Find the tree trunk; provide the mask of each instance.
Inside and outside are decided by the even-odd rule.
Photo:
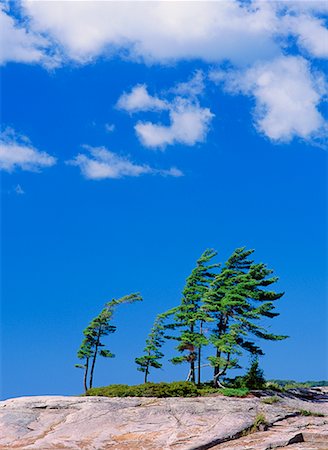
[[[222,336],[222,334],[224,334],[227,328],[228,321],[228,317],[223,315],[221,315],[218,325],[217,334],[218,337]],[[214,367],[214,380],[215,380],[220,376],[222,375],[222,373],[220,374],[220,367],[219,365]],[[221,357],[221,352],[217,347],[216,353],[216,357],[219,358]],[[216,386],[216,382],[214,381],[214,386]]]
[[[95,350],[92,363],[90,374],[90,378],[89,387],[91,390],[93,383],[93,376],[95,365],[97,354],[98,349],[100,341],[101,329],[99,329],[97,339],[95,346]]]
[[[193,383],[195,383],[195,354],[194,350],[191,350],[189,355],[190,357],[190,381]],[[191,335],[194,331],[194,326],[192,325],[190,325],[190,329]]]
[[[191,378],[191,382],[194,383],[195,383],[195,363],[194,359],[193,359],[190,364]],[[194,358],[194,355],[192,355],[192,358]]]
[[[201,382],[201,344],[198,349],[198,374],[197,385],[200,386]],[[200,335],[202,335],[202,329],[203,321],[200,321]]]
[[[213,381],[214,387],[217,387],[224,388],[224,387],[219,380],[220,376],[225,375],[226,372],[228,368],[230,360],[230,353],[228,353],[227,358],[226,364],[225,364],[224,368],[215,375],[214,376]]]
[[[149,367],[148,364],[145,371],[144,382],[146,384],[148,380],[149,371]]]
[[[89,364],[89,357],[87,357],[86,360],[84,376],[84,389],[86,393],[87,391],[87,380]]]

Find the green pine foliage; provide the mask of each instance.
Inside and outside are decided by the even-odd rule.
[[[85,391],[93,386],[93,379],[95,366],[98,355],[99,356],[107,358],[113,358],[115,354],[104,348],[103,338],[108,335],[115,332],[116,328],[111,322],[116,306],[125,303],[131,303],[142,300],[141,296],[137,293],[133,293],[120,298],[121,299],[114,299],[106,304],[102,310],[90,323],[83,332],[84,338],[80,347],[77,353],[77,357],[84,363],[75,366],[84,370],[84,375],[83,382]]]
[[[266,381],[264,377],[263,370],[259,368],[259,363],[258,358],[255,358],[252,363],[247,373],[246,374],[243,378],[243,385],[249,389],[259,390],[264,389],[266,382]]]
[[[185,362],[189,363],[189,373],[187,379],[193,382],[196,380],[196,364],[198,364],[198,385],[201,381],[200,377],[201,353],[202,347],[208,345],[208,341],[203,332],[203,324],[211,319],[204,309],[201,308],[202,302],[211,281],[215,275],[213,271],[218,267],[218,264],[211,264],[211,260],[216,256],[216,252],[211,249],[207,249],[197,261],[196,267],[192,271],[190,275],[187,279],[182,294],[182,299],[180,305],[171,312],[174,314],[174,322],[170,328],[177,331],[176,336],[170,337],[178,341],[177,349],[180,355],[171,359],[172,364],[179,364]]]
[[[144,373],[144,382],[147,383],[148,381],[148,376],[150,372],[150,368],[154,368],[158,369],[162,367],[162,363],[160,361],[164,355],[160,350],[160,349],[164,342],[164,332],[165,328],[163,323],[164,315],[159,315],[156,320],[146,341],[146,345],[144,349],[144,355],[135,359],[136,364],[139,366],[138,370]]]
[[[152,369],[161,369],[164,356],[163,347],[167,340],[175,340],[178,354],[171,359],[172,364],[186,363],[188,367],[187,381],[197,382],[198,388],[208,391],[209,387],[201,387],[201,367],[210,365],[213,369],[212,389],[219,388],[223,389],[222,378],[229,383],[226,387],[236,389],[262,389],[265,385],[263,373],[259,368],[258,357],[264,354],[259,343],[262,340],[280,341],[288,336],[270,333],[261,323],[261,319],[272,319],[279,315],[275,310],[275,301],[283,296],[283,292],[277,292],[271,287],[279,280],[264,263],[256,263],[252,258],[254,251],[244,247],[236,249],[223,265],[212,261],[218,253],[214,250],[208,248],[197,261],[196,265],[186,280],[180,303],[170,310],[158,315],[148,336],[142,355],[136,358],[137,369],[144,374],[144,383],[148,385],[148,378]],[[133,294],[108,302],[100,313],[94,318],[83,332],[84,337],[77,355],[80,363],[75,366],[84,370],[84,390],[92,388],[95,365],[98,357],[113,358],[113,353],[105,348],[104,337],[115,332],[116,327],[111,323],[116,306],[141,300],[140,294]],[[237,377],[233,380],[226,378],[227,371],[240,367],[240,357],[247,352],[254,360],[245,377]],[[204,365],[204,353],[208,359]]]
[[[233,253],[220,272],[211,283],[205,296],[203,309],[209,314],[215,325],[212,330],[209,340],[216,350],[215,354],[208,358],[214,369],[213,381],[214,385],[221,386],[220,377],[224,376],[229,369],[241,367],[237,363],[244,350],[254,356],[263,355],[261,348],[253,342],[255,337],[267,340],[279,340],[284,339],[288,336],[277,335],[269,333],[256,322],[263,317],[272,318],[278,315],[274,310],[274,301],[282,297],[283,293],[277,293],[266,288],[277,281],[277,277],[272,276],[273,271],[268,269],[264,263],[256,264],[249,258],[254,251],[243,248],[238,248]]]

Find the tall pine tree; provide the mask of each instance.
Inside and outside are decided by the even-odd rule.
[[[212,259],[218,254],[213,249],[207,249],[197,261],[196,267],[192,271],[186,282],[182,295],[182,299],[180,305],[174,310],[174,323],[172,327],[177,330],[178,334],[175,338],[178,342],[177,350],[183,355],[170,359],[175,364],[179,364],[186,361],[189,365],[189,372],[188,379],[195,383],[196,379],[196,362],[198,365],[198,377],[197,382],[200,383],[201,379],[201,348],[209,343],[203,333],[203,323],[212,319],[205,310],[201,308],[202,302],[210,283],[215,276],[214,270],[218,267],[218,264],[210,264]]]
[[[215,324],[210,337],[210,341],[214,346],[216,350],[215,356],[210,356],[209,360],[214,369],[213,381],[215,386],[221,386],[220,377],[224,376],[229,369],[238,367],[238,359],[244,349],[254,355],[264,354],[261,348],[254,343],[251,336],[268,340],[280,340],[288,337],[269,333],[255,322],[263,317],[273,318],[278,315],[274,310],[273,301],[282,297],[283,293],[279,293],[264,289],[277,281],[277,277],[271,276],[272,270],[268,269],[264,263],[256,264],[248,258],[254,251],[243,248],[238,248],[233,253],[220,272],[214,279],[204,298],[204,309],[212,318]]]

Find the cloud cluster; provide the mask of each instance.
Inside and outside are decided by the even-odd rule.
[[[314,61],[328,58],[328,33],[326,25],[328,10],[327,2],[317,1],[270,1],[254,0],[243,2],[236,0],[212,2],[130,2],[90,1],[50,2],[22,0],[19,4],[21,17],[9,15],[10,3],[0,8],[0,29],[2,44],[0,54],[0,63],[10,62],[39,63],[49,67],[71,63],[86,64],[100,57],[119,57],[149,64],[170,64],[181,61],[200,60],[213,66],[233,68],[224,74],[226,91],[252,96],[256,103],[255,122],[259,130],[271,139],[287,141],[294,137],[307,138],[320,134],[324,126],[320,105],[325,95],[323,76],[313,69],[305,59]],[[182,83],[170,92],[175,98],[151,96],[144,84],[135,86],[133,90],[121,97],[118,106],[132,114],[138,112],[163,112],[167,114],[170,122],[167,126],[160,122],[140,121],[134,126],[141,143],[150,148],[159,148],[178,143],[191,145],[204,140],[213,114],[206,108],[201,107],[197,98],[204,88],[204,78],[198,74],[191,83]]]
[[[134,127],[137,135],[142,144],[149,148],[164,148],[168,145],[181,144],[191,146],[204,141],[208,132],[210,123],[214,116],[208,108],[201,107],[198,100],[198,96],[204,91],[205,85],[202,72],[197,71],[189,81],[178,84],[166,92],[167,97],[163,99],[149,94],[146,85],[138,85],[133,88],[130,93],[124,92],[117,102],[118,108],[130,113],[162,111],[168,111],[169,121],[169,125],[165,125],[148,121],[138,121]]]
[[[110,55],[124,52],[124,57],[147,62],[169,62],[174,60],[199,58],[211,62],[228,59],[237,63],[254,60],[260,55],[274,54],[278,48],[272,37],[275,14],[260,6],[244,7],[238,1],[218,2],[118,2],[97,1],[43,2],[22,0],[24,14],[29,18],[29,27],[36,33],[45,34],[54,45],[59,45],[65,57],[80,63],[85,63],[101,55]]]
[[[212,63],[227,60],[236,65],[253,63],[259,59],[267,59],[277,56],[281,51],[280,43],[286,46],[290,37],[296,38],[301,51],[305,50],[315,57],[327,57],[327,48],[324,44],[327,33],[321,16],[328,12],[323,2],[291,1],[287,2],[254,0],[250,2],[242,2],[235,0],[223,2],[125,2],[91,1],[49,2],[21,0],[21,10],[25,20],[17,23],[7,15],[5,9],[1,9],[2,37],[6,49],[3,56],[3,61],[39,62],[41,58],[40,50],[46,55],[49,48],[61,52],[61,63],[69,60],[83,64],[89,62],[100,56],[122,55],[131,59],[151,63],[169,63],[173,61],[197,59]]]
[[[81,172],[85,178],[94,180],[109,179],[117,179],[125,177],[137,177],[148,174],[165,176],[180,177],[184,174],[178,169],[174,167],[166,170],[153,168],[147,165],[140,165],[133,162],[126,157],[119,156],[119,155],[110,151],[104,147],[99,147],[83,146],[87,153],[79,153],[73,160],[67,162],[67,164],[76,166],[80,168]]]
[[[42,152],[33,147],[27,137],[19,135],[9,128],[0,134],[0,170],[11,172],[18,168],[24,170],[38,172],[43,168],[50,167],[56,164],[56,158],[45,152]]]
[[[325,82],[322,77],[316,77],[311,74],[310,67],[307,61],[301,57],[290,56],[288,57],[280,57],[264,64],[260,64],[243,71],[213,71],[211,75],[212,80],[223,84],[225,89],[232,94],[241,93],[254,97],[256,104],[254,115],[257,128],[272,140],[281,141],[289,141],[296,136],[307,139],[317,136],[325,126],[325,121],[318,108],[320,101],[326,90]]]

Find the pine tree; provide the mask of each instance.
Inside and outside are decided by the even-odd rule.
[[[163,320],[165,316],[159,315],[156,319],[149,335],[146,341],[146,345],[144,349],[144,355],[135,359],[136,364],[139,365],[138,370],[144,373],[144,383],[147,383],[148,379],[148,376],[150,372],[150,368],[161,368],[162,364],[158,361],[163,358],[164,354],[160,350],[160,349],[164,342],[164,332],[165,328],[163,324]]]
[[[210,264],[211,260],[218,254],[212,249],[207,249],[198,260],[196,266],[192,271],[186,282],[182,295],[181,303],[174,311],[174,323],[171,328],[178,330],[178,334],[175,338],[178,342],[177,350],[181,353],[188,352],[185,354],[172,358],[171,362],[178,364],[185,362],[189,363],[189,372],[188,379],[195,383],[196,379],[195,366],[198,361],[198,384],[200,384],[201,378],[201,350],[204,345],[207,345],[208,341],[203,332],[203,323],[212,320],[207,312],[201,308],[202,302],[210,282],[216,276],[212,271],[219,266],[216,264]]]
[[[270,277],[272,270],[268,269],[265,264],[256,264],[248,258],[254,251],[243,248],[238,248],[233,253],[217,276],[213,280],[204,300],[204,310],[216,321],[210,337],[210,341],[216,349],[216,355],[208,358],[214,369],[213,381],[215,386],[221,386],[220,377],[226,374],[227,369],[239,367],[238,360],[244,350],[254,355],[263,355],[263,350],[249,339],[249,335],[268,340],[280,340],[288,337],[269,333],[255,322],[263,317],[273,318],[279,314],[273,312],[274,306],[273,301],[282,297],[283,293],[278,293],[264,289],[277,281],[277,277]]]
[[[243,382],[244,386],[250,389],[263,389],[265,385],[265,380],[263,370],[259,368],[259,361],[257,356],[253,358],[251,365],[248,371],[244,377],[243,378]]]
[[[116,326],[112,325],[110,322],[113,316],[115,307],[124,303],[131,303],[142,300],[140,294],[133,293],[118,299],[114,299],[106,304],[102,310],[90,323],[83,332],[84,336],[85,336],[79,349],[77,355],[80,360],[84,361],[84,364],[78,364],[75,366],[84,369],[84,389],[87,390],[88,384],[87,380],[89,374],[89,388],[92,388],[95,365],[98,356],[109,358],[116,356],[105,348],[102,338],[116,331]]]

